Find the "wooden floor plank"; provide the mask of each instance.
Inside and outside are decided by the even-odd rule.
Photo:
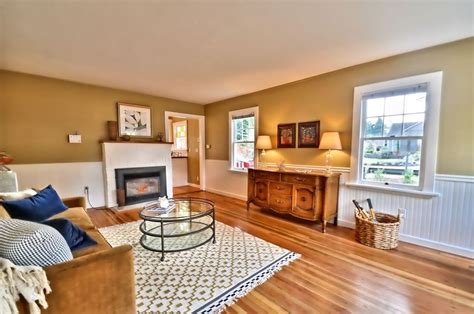
[[[174,191],[177,197],[189,196],[206,198],[216,202],[216,219],[277,245],[301,254],[301,258],[293,262],[225,310],[226,313],[345,313],[353,312],[386,313],[474,313],[474,260],[402,242],[397,249],[388,251],[378,250],[366,247],[354,241],[354,230],[329,225],[327,234],[321,234],[319,224],[281,216],[254,207],[248,212],[243,201],[207,192],[191,187],[180,187]],[[119,211],[108,209],[88,209],[89,214],[96,225],[100,227],[129,222],[139,219],[138,210]]]

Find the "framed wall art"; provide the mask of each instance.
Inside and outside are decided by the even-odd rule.
[[[149,106],[123,103],[117,102],[118,118],[118,128],[120,137],[126,135],[131,137],[144,138],[152,138],[152,128],[151,107]]]
[[[298,148],[317,148],[319,145],[320,123],[320,121],[312,121],[310,122],[304,122],[298,123]]]
[[[277,147],[280,148],[295,148],[296,146],[296,123],[292,123],[288,124],[279,124],[277,128]]]

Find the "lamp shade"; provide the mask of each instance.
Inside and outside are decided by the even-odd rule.
[[[339,134],[338,132],[324,132],[322,136],[319,146],[319,149],[342,150],[342,147],[340,139]]]
[[[272,149],[272,145],[271,143],[270,136],[266,135],[259,135],[257,139],[256,146],[257,149]]]

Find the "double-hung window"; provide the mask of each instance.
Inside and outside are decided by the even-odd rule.
[[[413,190],[432,192],[436,161],[442,72],[438,72],[357,87],[354,94],[353,148],[352,181],[361,184],[383,187],[390,189]]]
[[[173,142],[172,151],[174,152],[178,152],[182,154],[187,155],[188,149],[188,137],[187,122],[188,121],[184,120],[183,121],[175,122],[172,123],[173,131]]]
[[[242,171],[254,166],[255,162],[255,143],[257,131],[258,119],[258,107],[253,107],[251,108],[243,109],[229,112],[230,146],[230,156],[231,170]]]

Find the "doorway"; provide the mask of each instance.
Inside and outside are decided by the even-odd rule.
[[[205,146],[204,142],[205,136],[205,116],[199,115],[165,111],[165,132],[166,140],[174,143],[172,147],[173,183],[174,187],[189,186],[205,190]]]

